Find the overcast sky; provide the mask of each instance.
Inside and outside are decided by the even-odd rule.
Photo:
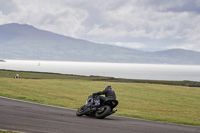
[[[8,23],[16,23],[33,25],[34,27],[77,38],[99,43],[111,44],[120,46],[127,47],[149,51],[153,51],[176,48],[182,48],[192,50],[200,51],[200,0],[0,0],[0,25]]]

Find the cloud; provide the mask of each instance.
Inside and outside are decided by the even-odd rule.
[[[170,48],[186,48],[194,50],[200,49],[200,34],[199,36],[200,26],[199,22],[200,20],[200,0],[170,0],[166,1],[154,0],[108,0],[77,0],[75,1],[69,0],[6,0],[0,0],[0,24],[10,23],[13,22],[30,24],[38,28],[73,37],[84,39],[95,42],[100,42],[126,47],[142,49],[154,50]]]
[[[13,12],[16,11],[18,11],[18,9],[15,4],[12,0],[1,0],[0,3],[0,12],[4,15],[8,15]]]
[[[53,0],[34,0],[36,1],[28,0],[17,0],[15,1],[15,5],[18,10],[12,12],[8,15],[4,15],[4,20],[5,20],[10,23],[11,22],[25,23],[27,24],[34,25],[35,27],[54,32],[61,34],[64,34],[70,36],[76,36],[73,34],[85,28],[81,25],[81,24],[87,15],[87,13],[81,9],[75,9],[72,7],[62,5],[63,1],[59,1],[62,3],[56,2],[51,1]],[[5,23],[1,21],[0,21],[1,23]]]

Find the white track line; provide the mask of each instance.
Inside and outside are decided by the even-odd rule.
[[[57,106],[49,105],[37,103],[26,101],[15,99],[4,97],[0,96],[0,98],[11,100],[21,102],[33,104],[38,105],[49,107],[57,108],[62,109],[72,110],[75,111],[75,109],[66,108]]]
[[[111,116],[122,118],[128,119],[139,120],[143,121],[152,122],[163,124],[180,125],[179,126],[191,127],[200,128],[200,127],[196,126],[188,125],[179,124],[173,123],[169,123],[158,121],[148,120],[135,118],[120,116],[113,115]],[[61,109],[69,110],[76,111],[76,109],[73,109],[61,107],[50,105],[43,104],[37,103],[26,101],[15,99],[4,97],[0,96],[0,98],[5,99],[16,101],[27,103],[38,105],[49,107],[51,107]]]

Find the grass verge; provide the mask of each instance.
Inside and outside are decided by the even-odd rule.
[[[189,125],[200,126],[200,101],[199,103],[200,95],[200,87],[192,87],[172,85],[168,85],[148,83],[142,83],[130,82],[130,80],[109,78],[107,77],[82,76],[66,75],[59,74],[39,73],[27,72],[5,71],[3,69],[0,73],[0,96],[2,96],[28,101],[51,105],[76,109],[85,103],[87,97],[94,92],[100,91],[104,89],[106,85],[111,85],[115,89],[119,103],[119,106],[117,107],[118,111],[116,115],[150,120]],[[19,73],[22,79],[14,79],[15,73]]]
[[[19,132],[7,131],[0,130],[0,133],[21,133]]]

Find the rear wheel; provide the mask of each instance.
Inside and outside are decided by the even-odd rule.
[[[103,119],[104,118],[110,114],[111,110],[110,106],[106,105],[102,107],[101,106],[100,110],[95,113],[95,117],[99,119]]]
[[[84,115],[85,107],[85,105],[84,105],[78,109],[76,113],[77,116],[81,116]]]

